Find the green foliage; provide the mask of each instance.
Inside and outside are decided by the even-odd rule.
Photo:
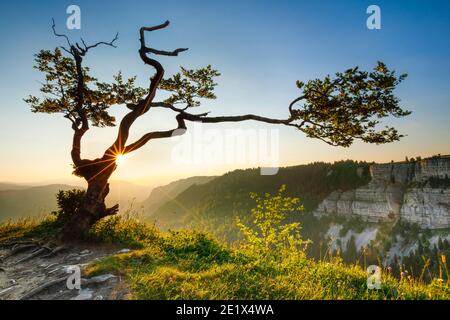
[[[108,126],[114,126],[115,118],[108,113],[108,109],[115,104],[136,103],[146,94],[147,90],[136,86],[135,85],[136,76],[125,80],[120,71],[114,78],[115,82],[111,83],[100,82],[94,77],[89,74],[90,70],[88,67],[82,67],[83,80],[80,82],[78,76],[76,63],[73,57],[69,57],[63,56],[61,49],[57,48],[53,51],[47,50],[42,50],[36,55],[34,68],[44,74],[44,81],[40,89],[43,96],[42,100],[32,95],[23,100],[31,106],[32,112],[49,113],[61,113],[67,118],[71,120],[74,125],[79,126],[84,116],[91,122],[93,126],[103,127]],[[79,83],[83,84],[81,91],[81,95],[78,87]]]
[[[139,220],[134,216],[130,214],[122,214],[105,218],[97,222],[90,230],[90,240],[125,245],[125,246],[135,248],[142,248],[155,241],[159,238],[159,233],[154,226],[139,222]]]
[[[85,191],[78,189],[66,190],[68,191],[61,190],[56,194],[58,210],[51,213],[56,217],[58,222],[62,224],[66,223],[71,217],[75,215],[79,212],[85,197]]]
[[[300,232],[301,228],[299,222],[293,223],[282,224],[288,213],[298,212],[303,210],[303,206],[299,205],[299,199],[290,197],[282,196],[287,186],[283,185],[275,196],[268,193],[261,197],[255,193],[251,193],[251,198],[256,202],[256,206],[251,211],[254,227],[243,224],[239,218],[237,223],[239,228],[244,235],[246,242],[242,248],[254,255],[260,260],[265,262],[272,261],[277,263],[299,253],[303,253],[306,247],[309,242],[302,239]]]
[[[404,111],[399,105],[399,100],[393,93],[394,89],[406,78],[405,74],[397,76],[394,71],[389,70],[384,63],[379,62],[372,72],[360,71],[357,66],[342,73],[336,73],[335,77],[327,76],[323,79],[310,80],[306,84],[298,81],[297,86],[302,92],[305,101],[301,108],[292,110],[292,117],[306,122],[306,126],[302,130],[309,137],[318,138],[332,145],[347,147],[351,145],[354,139],[358,138],[365,142],[380,144],[398,140],[402,137],[393,126],[380,130],[376,129],[381,119],[388,116],[401,117],[409,115],[410,111]]]
[[[171,104],[185,104],[185,108],[200,106],[200,102],[198,99],[202,98],[207,99],[217,99],[214,93],[214,89],[217,84],[213,79],[213,78],[221,75],[217,70],[213,69],[211,65],[207,65],[209,66],[196,70],[181,68],[180,72],[167,79],[163,79],[159,84],[159,88],[172,93],[170,97],[164,101]]]

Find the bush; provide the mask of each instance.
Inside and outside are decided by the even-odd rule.
[[[78,214],[85,196],[85,191],[78,189],[74,189],[66,191],[60,190],[56,196],[57,198],[57,205],[59,209],[51,213],[56,217],[57,221],[62,224],[66,223],[73,215]]]
[[[267,192],[264,196],[259,196],[253,192],[250,196],[257,204],[251,211],[254,226],[249,226],[245,225],[238,219],[238,226],[246,239],[243,249],[257,258],[258,261],[266,263],[286,261],[299,255],[303,257],[309,241],[303,239],[300,233],[301,228],[299,223],[283,223],[289,213],[298,212],[303,210],[303,206],[299,205],[299,199],[297,198],[282,196],[286,188],[284,184],[279,190],[277,194],[273,196]]]

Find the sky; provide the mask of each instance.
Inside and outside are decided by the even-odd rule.
[[[69,122],[60,115],[33,114],[22,99],[30,94],[38,95],[42,77],[33,67],[33,55],[42,49],[51,49],[64,43],[51,33],[51,18],[55,19],[58,30],[65,33],[75,42],[81,37],[89,42],[108,41],[119,31],[118,48],[98,47],[84,59],[95,77],[108,82],[119,69],[127,76],[137,75],[139,85],[146,86],[153,71],[138,58],[138,29],[144,25],[155,25],[170,19],[171,27],[151,34],[151,45],[159,49],[190,48],[178,57],[164,57],[160,58],[169,76],[181,67],[196,68],[210,64],[221,72],[216,90],[217,100],[205,102],[197,112],[210,111],[212,115],[234,115],[251,113],[280,118],[288,117],[288,103],[299,95],[295,80],[305,81],[337,72],[355,66],[370,70],[379,59],[399,73],[408,73],[408,77],[396,91],[403,107],[413,112],[410,117],[385,121],[407,136],[398,142],[379,146],[357,142],[349,148],[332,147],[322,142],[307,138],[293,128],[257,123],[221,124],[192,129],[185,138],[152,141],[136,152],[128,154],[112,178],[145,185],[155,185],[194,175],[216,175],[235,169],[263,165],[261,156],[254,159],[249,155],[239,160],[222,161],[234,146],[224,146],[227,134],[241,131],[273,138],[276,143],[272,144],[277,164],[283,166],[322,161],[330,162],[345,159],[385,162],[411,157],[450,153],[450,42],[450,1],[343,1],[199,1],[48,1],[2,2],[0,17],[0,97],[0,181],[27,183],[73,182],[79,179],[71,175],[70,151],[72,132]],[[130,142],[148,131],[170,129],[175,125],[174,114],[159,110],[151,110],[133,125]],[[83,138],[82,157],[97,158],[111,144],[116,134],[116,128],[90,130]],[[67,7],[74,4],[81,8],[81,30],[66,30]],[[381,10],[381,30],[369,30],[366,25],[368,5],[377,4]],[[125,106],[113,106],[110,112],[120,119],[126,112]],[[215,158],[207,157],[214,146]],[[203,157],[194,158],[199,149]]]

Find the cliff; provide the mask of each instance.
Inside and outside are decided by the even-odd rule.
[[[437,156],[430,158],[409,162],[382,164],[375,164],[370,167],[371,180],[367,185],[346,192],[336,191],[331,193],[318,207],[314,213],[317,216],[325,215],[356,216],[366,221],[376,222],[385,221],[394,221],[398,219],[417,224],[422,228],[431,229],[450,228],[450,156]]]

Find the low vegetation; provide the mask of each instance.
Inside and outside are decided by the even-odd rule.
[[[283,223],[287,215],[302,209],[297,198],[284,196],[282,187],[276,194],[252,195],[256,203],[249,223],[239,220],[238,227],[243,233],[242,240],[233,246],[220,242],[209,234],[193,230],[184,230],[163,232],[131,215],[121,215],[101,220],[92,228],[89,236],[91,241],[114,243],[133,249],[129,252],[107,257],[88,266],[86,271],[89,276],[109,272],[120,274],[128,283],[134,299],[357,299],[450,299],[450,283],[441,279],[435,279],[428,283],[412,277],[397,278],[390,274],[388,269],[383,270],[380,289],[368,289],[367,283],[368,273],[358,265],[347,265],[337,256],[316,261],[308,258],[305,252],[310,242],[301,238],[299,222]],[[59,220],[53,217],[40,222],[25,221],[0,225],[0,241],[23,237],[50,237],[56,232]]]

